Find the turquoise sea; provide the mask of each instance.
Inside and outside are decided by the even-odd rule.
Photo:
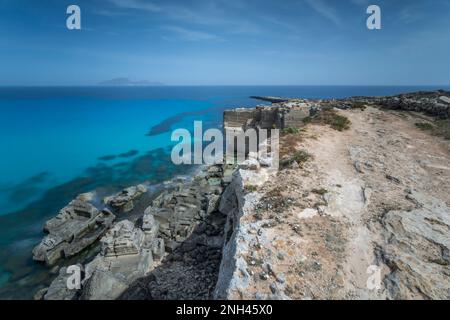
[[[96,189],[108,193],[145,181],[157,184],[178,174],[185,174],[191,168],[175,166],[170,162],[171,141],[170,136],[173,129],[180,128],[193,129],[193,120],[202,120],[204,128],[221,127],[223,109],[237,107],[252,107],[263,102],[250,99],[250,95],[261,95],[315,98],[339,98],[358,95],[384,95],[421,90],[450,89],[438,87],[373,87],[351,86],[198,86],[194,87],[158,86],[156,87],[0,87],[0,145],[1,149],[0,166],[0,299],[28,299],[49,280],[47,269],[31,260],[31,249],[42,239],[42,224],[78,194]]]

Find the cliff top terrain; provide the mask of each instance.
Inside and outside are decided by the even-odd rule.
[[[348,110],[328,110],[312,119],[305,119],[306,125],[299,129],[286,127],[280,140],[282,169],[270,177],[261,185],[252,185],[251,181],[243,182],[247,192],[243,199],[248,202],[258,199],[254,205],[247,206],[240,221],[240,231],[236,238],[237,247],[235,257],[237,264],[228,292],[227,298],[247,299],[448,299],[450,295],[449,247],[450,249],[450,141],[448,120],[438,120],[416,112],[391,110],[362,105]],[[380,283],[375,282],[378,269]]]

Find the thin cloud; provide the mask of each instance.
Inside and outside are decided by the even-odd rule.
[[[109,0],[117,9],[131,9],[157,13],[167,20],[171,20],[185,24],[195,25],[200,26],[219,27],[231,34],[243,34],[254,35],[262,32],[260,28],[253,22],[243,19],[229,18],[225,8],[228,7],[225,2],[218,3],[212,2],[203,3],[196,6],[192,5],[162,4],[157,5],[151,2],[140,0]],[[113,16],[114,11],[105,11],[101,14]],[[245,3],[239,2],[234,4],[242,8]],[[238,10],[235,6],[233,10]]]
[[[352,3],[359,6],[366,6],[367,4],[367,7],[370,3],[370,1],[368,0],[351,0]]]
[[[205,41],[225,41],[220,37],[213,34],[201,31],[193,30],[176,26],[165,26],[162,28],[170,32],[174,35],[176,39],[192,42]],[[175,38],[170,36],[165,36],[164,39],[168,40],[172,40]]]
[[[131,9],[148,11],[153,12],[158,12],[162,11],[161,7],[153,3],[148,1],[136,0],[109,0],[111,3],[120,8],[127,9]]]
[[[103,8],[102,10],[98,10],[94,11],[94,15],[95,14],[108,17],[113,17],[122,16],[126,15],[126,13],[122,11],[104,10]]]
[[[247,20],[235,18],[230,19],[228,14],[223,7],[211,2],[208,5],[204,5],[200,7],[193,7],[174,5],[164,7],[164,11],[167,17],[170,19],[187,24],[198,25],[213,27],[220,27],[230,34],[248,34],[253,35],[261,32],[260,28],[255,24]]]
[[[306,3],[315,11],[323,17],[333,22],[335,25],[339,26],[341,25],[341,21],[339,16],[337,12],[333,7],[328,4],[323,0],[305,0]]]
[[[271,24],[279,26],[287,30],[297,32],[301,29],[300,28],[299,26],[288,22],[279,18],[278,18],[271,16],[265,15],[261,15],[260,18],[265,21]]]
[[[422,19],[423,17],[422,10],[423,9],[417,6],[408,6],[403,8],[402,8],[400,12],[399,13],[399,18],[402,22],[407,24],[415,22]]]

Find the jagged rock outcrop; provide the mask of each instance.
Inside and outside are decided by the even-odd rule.
[[[33,259],[37,261],[44,262],[48,265],[54,265],[59,259],[71,257],[79,253],[100,238],[113,223],[115,216],[108,210],[98,210],[95,206],[84,200],[86,195],[81,195],[70,203],[60,211],[58,215],[45,223],[44,230],[48,235],[33,250]]]
[[[80,265],[80,269],[84,270],[80,289],[67,289],[67,283],[68,275],[65,267],[61,268],[59,274],[47,290],[43,298],[47,300],[71,300],[76,299],[99,300],[110,300],[115,299],[121,295],[133,281],[146,275],[164,255],[164,241],[158,237],[158,223],[151,217],[144,217],[145,223],[142,228],[136,227],[134,223],[127,220],[123,220],[115,224],[101,239],[101,252],[90,262],[84,266]]]
[[[234,166],[218,165],[203,169],[191,180],[177,178],[165,183],[166,187],[161,193],[143,213],[142,218],[135,223],[125,220],[116,223],[101,239],[101,251],[93,260],[84,266],[85,276],[82,282],[82,289],[75,294],[71,291],[59,290],[58,299],[116,299],[135,281],[146,276],[159,265],[161,260],[166,256],[166,252],[171,253],[183,251],[194,253],[197,246],[208,249],[192,258],[196,261],[207,252],[211,253],[208,263],[215,263],[218,267],[223,239],[217,232],[208,231],[209,237],[199,236],[198,240],[188,243],[187,239],[192,236],[196,228],[217,210],[223,188],[227,183],[224,179],[224,174],[228,179],[234,171]],[[123,203],[129,202],[139,192],[133,188],[133,192],[121,193],[110,200],[107,204],[120,203],[119,207],[123,207]],[[52,284],[53,288],[58,288],[67,276],[62,271]],[[191,244],[193,250],[187,250]],[[213,228],[220,232],[221,228]],[[209,281],[215,278],[208,277]]]
[[[417,192],[412,192],[408,197],[416,202],[417,208],[409,212],[403,211],[389,211],[382,220],[386,230],[384,235],[388,244],[378,248],[378,253],[381,259],[391,268],[391,272],[384,281],[385,285],[393,299],[439,299],[446,300],[450,298],[449,278],[450,274],[450,240],[449,236],[450,228],[450,209],[444,202]]]
[[[159,224],[161,237],[164,239],[167,251],[172,252],[190,235],[198,222],[204,220],[206,216],[216,211],[224,187],[227,183],[224,179],[224,174],[231,175],[233,171],[233,166],[212,166],[195,177],[193,182],[189,183],[184,182],[177,185],[172,190],[166,190],[154,200],[152,205],[145,210],[145,215],[152,215]]]
[[[387,108],[397,110],[403,110],[421,112],[441,118],[450,118],[450,92],[440,91],[435,92],[428,92],[407,94],[391,97],[386,97],[378,99],[374,99],[373,103],[375,103]]]
[[[184,300],[199,299],[211,299],[213,291],[216,285],[219,269],[220,262],[222,257],[221,252],[224,239],[224,224],[226,217],[217,211],[208,216],[194,228],[193,233],[179,246],[171,253],[169,253],[159,265],[145,277],[137,280],[121,295],[120,299],[145,300],[162,300],[172,299],[176,300],[180,299]]]
[[[191,182],[183,181],[160,195],[146,211],[145,217],[153,216],[160,226],[160,234],[166,244],[168,254],[155,270],[145,277],[135,281],[122,295],[120,299],[210,299],[217,280],[221,258],[221,253],[224,240],[224,231],[223,227],[226,217],[218,211],[222,192],[231,180],[236,167],[224,165],[212,166],[201,172]]]
[[[260,106],[253,109],[244,108],[227,110],[224,113],[224,125],[230,127],[244,127],[248,124],[252,123],[258,125],[262,128],[269,128],[273,125],[281,129],[292,127],[298,127],[303,125],[303,119],[316,113],[318,109],[329,108],[347,109],[356,108],[360,108],[366,105],[376,106],[389,109],[421,112],[441,118],[450,118],[450,92],[442,90],[435,91],[407,93],[393,96],[377,97],[351,97],[343,99],[298,99],[276,98],[268,97],[265,100],[274,103],[270,106]],[[256,97],[259,98],[265,98],[267,97]]]
[[[126,219],[115,224],[101,240],[102,250],[100,254],[91,262],[85,266],[86,275],[83,281],[83,289],[81,298],[90,300],[107,299],[115,299],[135,280],[147,274],[154,266],[154,261],[162,258],[162,244],[161,239],[157,239],[158,223],[150,218],[146,220],[145,230],[137,227],[131,222]]]
[[[322,107],[333,107],[343,109],[360,108],[367,105],[389,109],[420,112],[440,118],[450,118],[450,92],[442,90],[436,90],[438,91],[422,92],[417,92],[397,95],[393,96],[377,97],[354,97],[343,99],[317,100],[318,105]]]
[[[43,296],[35,299],[40,301],[41,299],[48,300],[76,300],[78,293],[76,290],[69,289],[67,283],[69,278],[72,274],[67,272],[67,267],[62,267],[59,271],[57,278],[51,283],[50,287],[43,289]],[[80,268],[81,274],[79,275],[83,276],[84,271],[82,266],[83,265],[80,264],[76,265]]]
[[[134,203],[133,201],[142,195],[147,191],[147,187],[141,184],[139,185],[130,187],[123,190],[119,193],[113,196],[107,197],[103,200],[105,204],[110,206],[114,209],[121,213],[126,213],[131,211],[134,207]]]

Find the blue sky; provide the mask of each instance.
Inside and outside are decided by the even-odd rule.
[[[167,0],[161,1],[131,0],[0,0],[0,85],[89,85],[119,77],[160,82],[170,85],[391,85],[449,85],[450,79],[450,0],[244,0]],[[382,10],[382,30],[370,31],[366,28],[366,7],[371,4],[378,4]],[[66,9],[72,3],[81,7],[82,30],[67,30],[66,25]]]

